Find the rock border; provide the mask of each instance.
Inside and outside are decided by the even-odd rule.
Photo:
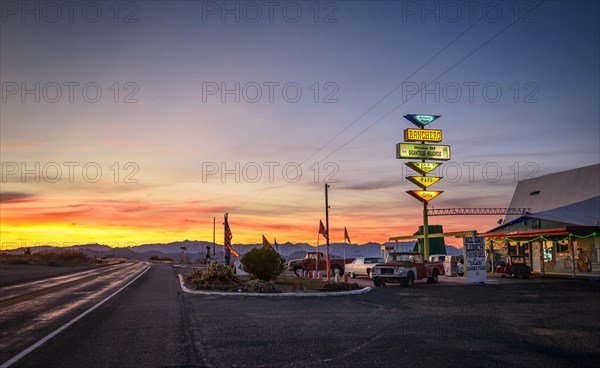
[[[188,288],[185,284],[183,278],[183,274],[178,274],[182,291],[192,294],[201,295],[233,296],[245,296],[268,297],[320,297],[339,296],[358,295],[365,294],[371,291],[372,287],[365,287],[365,288],[348,291],[330,292],[324,292],[300,293],[296,292],[278,293],[267,293],[245,292],[229,292],[215,291],[193,290]]]

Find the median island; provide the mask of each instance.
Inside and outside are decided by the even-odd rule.
[[[215,263],[208,266],[206,270],[195,270],[181,276],[182,286],[191,291],[227,293],[278,294],[310,294],[343,292],[364,290],[357,283],[332,282],[324,281],[317,279],[283,275],[285,260],[276,252],[270,249],[258,248],[249,252],[240,259],[244,271],[249,274],[242,276],[235,275],[231,266]]]

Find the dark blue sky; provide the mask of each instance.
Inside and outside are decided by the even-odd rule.
[[[430,127],[444,130],[444,143],[452,146],[452,159],[438,174],[447,177],[433,188],[447,191],[431,203],[439,207],[474,207],[507,206],[518,179],[600,162],[599,61],[599,3],[595,1],[545,1],[531,14],[512,24],[537,3],[504,1],[492,12],[493,2],[477,2],[470,8],[462,2],[350,1],[328,2],[303,1],[275,3],[272,20],[264,2],[157,1],[121,3],[117,14],[112,2],[100,2],[79,4],[71,22],[63,5],[61,18],[43,2],[27,2],[37,14],[21,17],[21,1],[3,7],[0,41],[3,94],[1,117],[3,162],[99,162],[107,171],[112,162],[137,162],[141,184],[124,192],[110,183],[7,183],[2,189],[52,199],[55,207],[85,202],[82,197],[139,204],[198,201],[204,210],[182,212],[175,222],[164,221],[174,241],[182,232],[196,238],[193,228],[180,227],[185,220],[204,221],[217,209],[229,208],[248,223],[248,238],[258,236],[257,224],[278,222],[310,228],[321,210],[323,176],[329,173],[337,180],[338,222],[352,223],[360,239],[380,241],[392,232],[408,231],[418,225],[419,204],[403,192],[415,188],[402,177],[409,175],[401,160],[395,160],[394,145],[402,140],[402,130],[412,125],[402,117],[409,112],[443,115]],[[263,174],[255,183],[216,174],[203,178],[206,162],[227,165],[259,163]],[[283,177],[281,168],[288,163],[302,163],[303,177],[295,183]],[[103,90],[97,103],[80,89],[89,82]],[[36,81],[42,90],[39,104],[33,95],[22,95],[21,87],[34,88]],[[265,162],[279,162],[274,181],[269,180]],[[289,237],[310,242],[311,231],[298,230]],[[461,230],[465,225],[464,220],[452,218],[446,226]],[[78,83],[71,103],[65,83]],[[497,219],[480,219],[481,230],[487,230]],[[52,82],[61,86],[62,97],[50,102],[55,96]],[[100,220],[89,228],[113,226]],[[174,218],[172,214],[157,212],[156,217]],[[82,191],[63,191],[74,186]],[[11,225],[10,215],[2,222]]]

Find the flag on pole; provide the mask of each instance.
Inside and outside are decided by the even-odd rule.
[[[239,258],[239,254],[234,250],[231,244],[232,234],[228,221],[228,213],[226,213],[224,217],[224,244],[225,248],[230,250],[231,254],[235,256],[237,258]]]
[[[272,249],[272,246],[271,245],[264,235],[262,235],[262,238],[263,248]]]
[[[327,240],[328,238],[328,231],[325,227],[322,222],[322,220],[320,220],[319,230],[319,234],[323,235]]]
[[[346,227],[344,227],[344,241],[348,243],[348,244],[352,244],[351,243]]]

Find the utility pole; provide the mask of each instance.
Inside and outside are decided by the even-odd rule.
[[[325,187],[325,201],[326,223],[326,228],[327,232],[326,243],[326,267],[327,281],[330,281],[330,256],[329,251],[330,243],[329,239],[330,235],[329,228],[329,216],[328,193],[328,188],[329,186],[326,182]]]
[[[213,258],[217,257],[216,256],[215,249],[215,243],[216,245],[215,239],[216,221],[216,217],[213,217],[213,250]]]

